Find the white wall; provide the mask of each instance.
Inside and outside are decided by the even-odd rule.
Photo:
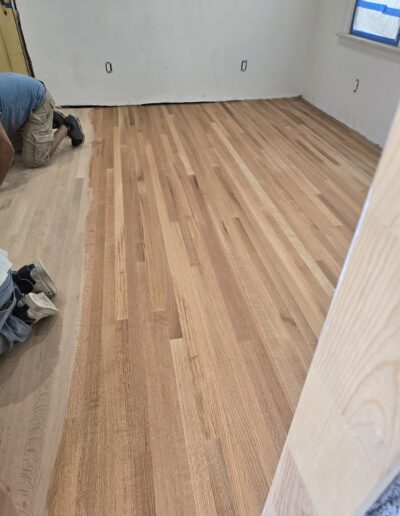
[[[161,102],[265,98],[303,95],[309,101],[381,145],[385,141],[400,95],[400,55],[388,54],[373,50],[364,44],[347,43],[337,37],[336,33],[344,30],[349,9],[355,0],[122,0],[115,2],[103,0],[41,0],[40,4],[31,0],[17,0],[23,29],[36,74],[46,83],[59,104],[83,105],[134,104]],[[114,71],[112,75],[105,74],[104,61],[113,62]],[[241,59],[248,59],[249,64],[247,73],[240,72]],[[361,80],[358,94],[353,93],[356,77]]]
[[[356,0],[320,0],[316,18],[317,20],[308,66],[309,71],[305,86],[304,97],[310,102],[366,136],[373,141],[383,146],[400,99],[400,53],[396,55],[384,51],[376,50],[364,43],[345,42],[337,37],[336,33],[344,31],[349,10]],[[356,78],[360,79],[359,91],[355,95],[353,91]]]
[[[36,75],[45,82],[59,104],[116,104],[281,97],[299,95],[303,92],[304,69],[316,0],[195,0],[121,0],[114,2],[103,0],[41,0],[39,9],[38,2],[30,0],[17,0],[22,26]],[[105,61],[113,62],[114,74],[106,75],[104,65]],[[248,72],[240,72],[241,59],[249,59]]]

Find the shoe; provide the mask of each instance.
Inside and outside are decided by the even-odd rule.
[[[35,293],[31,293],[26,295],[18,301],[16,306],[13,311],[13,315],[25,322],[27,324],[32,325],[45,318],[55,315],[58,311],[56,307],[44,293],[37,294]]]
[[[51,298],[57,294],[57,289],[55,285],[41,260],[37,260],[33,264],[27,265],[23,267],[13,274],[13,280],[23,294],[36,293],[45,293],[47,297]]]
[[[61,127],[63,125],[65,125],[65,115],[62,113],[56,110],[54,110],[53,115],[53,129],[57,129]]]
[[[67,115],[69,116],[65,117],[64,124],[68,130],[68,135],[71,139],[72,143],[72,146],[76,147],[82,145],[85,140],[85,136],[82,129],[80,122],[78,118],[72,115]]]

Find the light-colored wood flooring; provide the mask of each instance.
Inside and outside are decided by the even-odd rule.
[[[67,410],[63,419],[74,347],[73,321],[57,322],[59,334],[51,334],[51,324],[41,327],[28,347],[17,351],[23,358],[32,348],[37,354],[36,362],[25,364],[21,383],[29,393],[19,396],[18,378],[5,372],[17,355],[0,364],[2,382],[0,424],[0,463],[0,508],[9,502],[20,514],[40,514],[46,504],[50,515],[125,515],[260,514],[263,506],[333,292],[379,157],[379,149],[301,100],[288,100],[94,109],[94,143],[90,170],[91,208],[86,224],[85,274],[79,339]],[[47,245],[32,250],[47,252],[61,284],[61,299],[67,301],[64,309],[77,318],[79,275],[73,256],[81,242],[83,195],[85,159],[76,168],[68,161],[71,176],[66,189],[57,182],[41,183],[41,197],[50,199],[56,230],[45,234],[49,215],[29,224]],[[1,247],[15,245],[13,257],[20,263],[19,249],[23,246],[31,253],[28,227],[19,235],[27,195],[39,202],[25,187],[14,196],[0,197],[13,230],[2,226],[1,236],[10,239]],[[47,375],[60,400],[58,405],[34,383],[38,367],[52,371]],[[13,203],[20,217],[14,222],[8,201]],[[25,401],[31,413],[18,421]],[[49,353],[49,342],[63,353]],[[62,436],[56,459],[54,449],[60,440]]]
[[[49,166],[40,169],[26,170],[19,161],[0,186],[0,247],[7,250],[16,269],[38,257],[42,258],[58,285],[59,293],[55,300],[60,312],[57,318],[41,322],[35,329],[32,337],[25,345],[16,346],[6,358],[0,357],[0,516],[28,515],[46,515],[48,491],[62,433],[75,357],[79,327],[80,298],[86,214],[89,204],[88,174],[91,154],[91,124],[86,110],[79,113],[87,133],[87,142],[83,148],[72,150],[70,141],[65,140]]]

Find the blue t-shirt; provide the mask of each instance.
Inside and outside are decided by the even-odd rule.
[[[43,105],[45,100],[46,90],[44,85],[36,79],[27,76],[14,73],[0,73],[0,122],[3,126],[7,134],[11,135],[23,126],[29,117],[32,111]]]

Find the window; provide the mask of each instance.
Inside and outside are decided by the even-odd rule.
[[[356,36],[376,41],[393,46],[399,46],[400,40],[400,0],[377,0],[373,1],[357,0],[356,4],[350,33]]]

